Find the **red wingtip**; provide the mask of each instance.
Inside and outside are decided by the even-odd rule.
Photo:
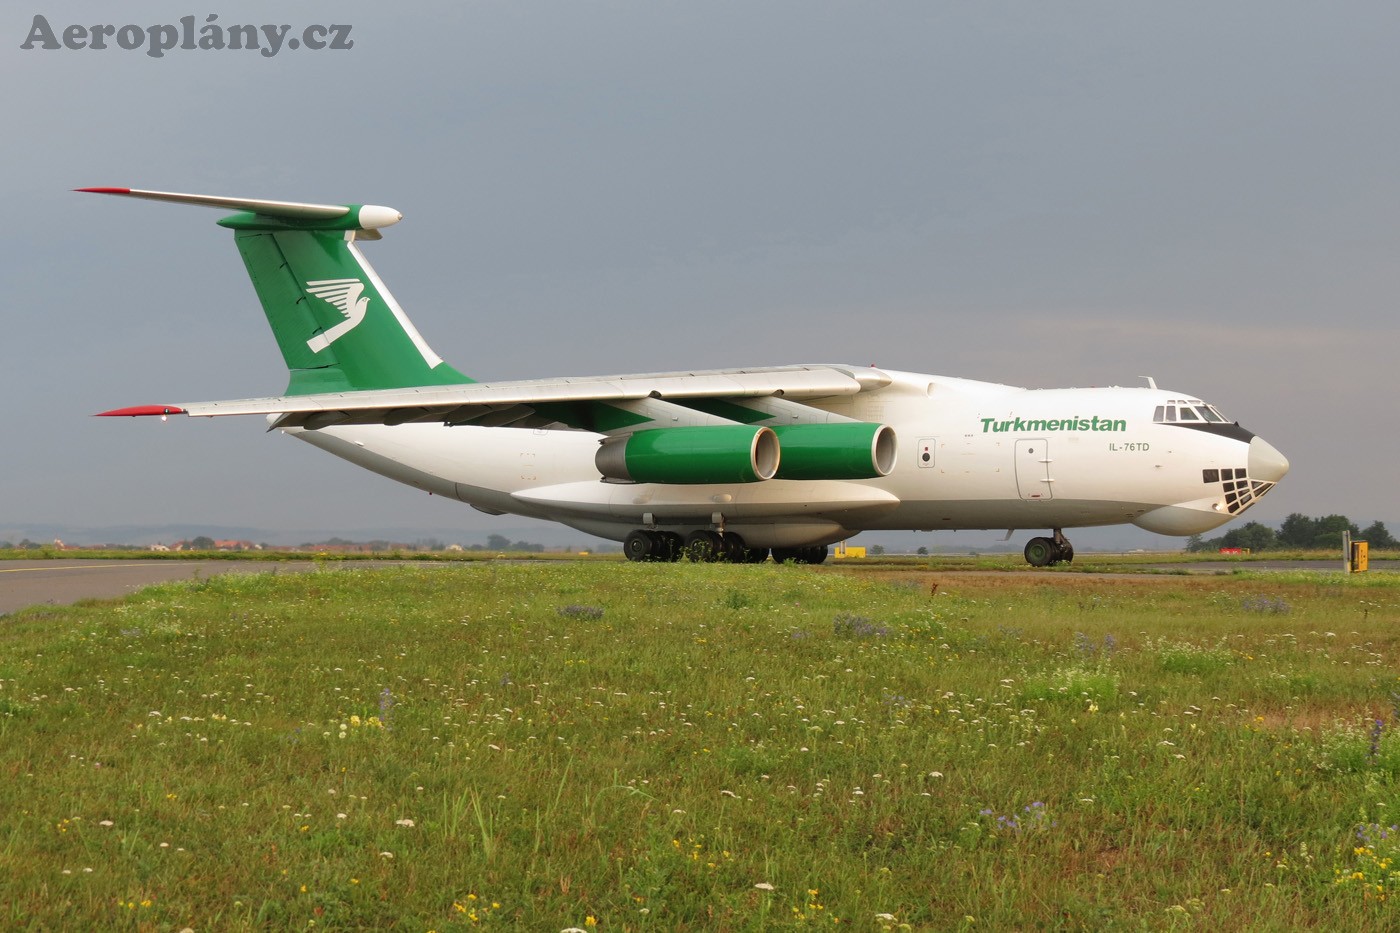
[[[135,406],[116,409],[99,413],[95,416],[104,417],[116,417],[125,416],[129,417],[150,416],[163,416],[171,414],[182,414],[186,412],[182,409],[174,406],[148,405],[144,406]]]
[[[127,194],[130,194],[132,189],[123,187],[87,187],[83,188],[73,189],[75,192],[86,193]]]

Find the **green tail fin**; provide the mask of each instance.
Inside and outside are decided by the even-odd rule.
[[[290,372],[289,395],[364,389],[378,389],[466,383],[473,381],[443,361],[426,343],[354,243],[355,231],[325,230],[272,230],[238,229],[235,240]]]
[[[399,211],[377,205],[332,205],[236,198],[125,188],[102,187],[76,189],[85,192],[242,211],[219,221],[220,225],[234,230],[236,243],[291,374],[287,395],[469,383],[473,381],[446,363],[429,347],[356,246],[356,239],[380,239],[379,229],[401,220]]]

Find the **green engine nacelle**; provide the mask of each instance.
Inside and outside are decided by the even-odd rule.
[[[781,462],[775,477],[781,479],[804,480],[835,480],[870,479],[888,475],[893,468],[896,455],[896,434],[888,425],[859,422],[824,424],[798,424],[781,426],[774,429],[781,446]]]
[[[773,429],[748,425],[715,425],[642,430],[624,436],[610,437],[603,441],[595,457],[595,465],[605,480],[618,482],[654,483],[691,485],[702,484],[746,483],[772,479],[779,467],[779,442]]]

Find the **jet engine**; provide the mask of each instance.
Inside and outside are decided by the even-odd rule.
[[[770,479],[777,473],[780,456],[778,439],[773,429],[748,425],[711,425],[641,430],[627,435],[605,438],[595,456],[595,465],[606,481],[690,485],[705,484],[747,483]]]
[[[787,425],[773,428],[781,445],[781,462],[775,477],[782,479],[805,480],[846,480],[875,478],[888,475],[893,468],[896,454],[896,434],[888,425],[859,422],[840,423]]]
[[[893,468],[896,454],[896,434],[888,425],[857,422],[823,424],[796,424],[771,428],[748,425],[709,425],[645,430],[604,439],[595,456],[595,466],[606,482],[693,485],[756,482],[774,478],[796,480],[841,480],[868,479],[888,475]]]

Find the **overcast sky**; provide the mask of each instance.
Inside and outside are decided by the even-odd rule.
[[[390,204],[406,218],[365,252],[437,352],[479,380],[838,360],[1037,387],[1140,384],[1140,375],[1210,401],[1285,452],[1293,471],[1248,517],[1273,524],[1292,511],[1398,523],[1400,300],[1400,4],[1168,3],[503,2],[341,3],[13,3],[0,23],[4,297],[1,526],[29,521],[100,525],[188,522],[272,528],[493,527],[486,517],[376,477],[249,420],[93,420],[90,413],[125,404],[270,395],[286,387],[285,370],[219,212],[69,193],[75,186],[110,185],[318,202]],[[54,27],[197,22],[352,25],[353,50],[210,51],[22,50],[37,11]]]

